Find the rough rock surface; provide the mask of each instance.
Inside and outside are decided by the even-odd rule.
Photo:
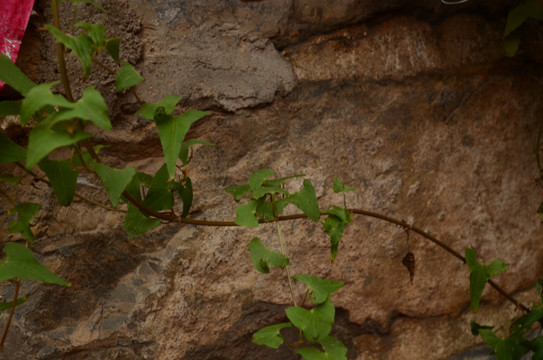
[[[541,222],[535,211],[543,198],[543,190],[533,181],[538,172],[533,150],[543,107],[540,95],[543,88],[536,71],[537,54],[526,51],[514,60],[504,58],[501,39],[506,13],[514,1],[482,1],[451,7],[429,0],[416,5],[406,1],[146,1],[108,1],[109,15],[86,9],[81,16],[103,20],[131,42],[122,52],[148,79],[137,90],[150,102],[170,93],[184,95],[184,106],[212,109],[211,115],[196,123],[189,136],[214,142],[214,147],[197,147],[189,170],[196,190],[192,218],[232,220],[236,204],[223,187],[244,183],[255,169],[270,168],[282,176],[303,172],[312,180],[322,208],[343,201],[331,191],[334,175],[357,189],[347,195],[347,205],[388,214],[427,229],[458,251],[470,245],[487,261],[500,257],[512,266],[495,280],[528,305],[536,298],[531,286],[543,275]],[[108,212],[77,202],[70,208],[59,208],[49,188],[27,186],[16,196],[45,204],[34,230],[38,233],[35,249],[43,262],[74,285],[69,289],[26,283],[22,292],[30,294],[28,302],[17,311],[4,353],[11,359],[296,359],[287,349],[273,350],[251,344],[251,334],[259,328],[285,320],[283,309],[291,304],[285,275],[275,268],[267,277],[253,270],[246,244],[257,235],[269,246],[278,247],[273,225],[252,229],[164,225],[135,240],[124,234],[122,214]],[[344,281],[346,285],[332,298],[338,309],[333,333],[349,347],[348,359],[484,359],[488,351],[470,331],[469,320],[498,325],[519,313],[493,291],[486,289],[480,311],[474,315],[469,310],[468,270],[460,261],[413,233],[407,246],[405,230],[374,219],[357,217],[344,233],[337,260],[330,265],[328,240],[319,225],[305,219],[282,224],[294,273],[307,273]],[[113,166],[133,166],[151,173],[161,167],[159,138],[153,126],[130,115],[135,102],[129,93],[115,99],[106,74],[96,71],[89,81],[107,93],[115,128],[111,133],[98,134],[97,141],[114,143],[103,159]],[[53,80],[54,46],[42,33],[31,34],[20,58],[23,69],[37,80]],[[413,284],[401,260],[408,250],[415,254],[417,265]],[[82,185],[79,192],[107,204],[107,194]],[[14,289],[4,283],[1,295],[8,300]],[[2,241],[18,239],[2,232]],[[70,62],[73,75],[80,65]],[[2,230],[10,221],[4,216]]]

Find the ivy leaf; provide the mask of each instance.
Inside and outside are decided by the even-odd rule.
[[[13,162],[22,162],[26,160],[27,155],[27,151],[22,147],[14,143],[9,137],[4,134],[0,132],[0,164],[3,164]]]
[[[347,349],[342,342],[330,336],[327,336],[319,342],[322,346],[324,350],[324,353],[319,351],[316,349],[307,347],[299,349],[296,353],[300,355],[306,360],[347,360],[346,353],[347,353]]]
[[[8,214],[12,214],[17,213],[17,220],[15,220],[10,224],[8,229],[10,233],[21,233],[21,235],[31,243],[34,243],[34,235],[30,228],[30,221],[42,207],[38,204],[34,203],[21,203],[8,211]]]
[[[194,145],[199,144],[207,146],[213,146],[216,144],[202,140],[194,139],[190,139],[186,141],[185,141],[181,147],[178,157],[182,160],[183,165],[187,165],[188,161],[188,150]]]
[[[136,173],[136,169],[130,167],[120,170],[111,168],[105,165],[99,163],[95,163],[93,168],[102,181],[109,195],[110,200],[113,206],[116,207],[123,192],[130,182]]]
[[[71,284],[62,279],[50,271],[36,260],[31,250],[25,247],[24,245],[16,243],[9,243],[4,248],[4,252],[8,258],[0,261],[0,281],[11,280],[9,279],[20,278],[40,281],[44,283],[55,284],[69,287]]]
[[[530,341],[530,348],[534,353],[532,357],[532,360],[543,360],[543,337],[540,336]]]
[[[100,24],[91,24],[84,22],[79,22],[75,24],[75,27],[83,28],[91,39],[97,50],[101,49],[105,44],[105,33],[106,27]]]
[[[258,221],[255,215],[256,210],[258,203],[256,200],[250,200],[249,203],[242,205],[238,206],[235,211],[236,214],[235,223],[240,226],[254,227],[258,227],[259,225]]]
[[[288,191],[282,188],[281,184],[278,184],[274,182],[273,183],[266,181],[264,181],[264,182],[260,187],[253,191],[253,197],[256,199],[261,199],[264,195],[269,194],[280,194],[289,195]]]
[[[508,35],[514,31],[522,25],[528,18],[532,18],[540,21],[543,20],[543,7],[540,0],[523,0],[514,8],[509,12],[505,29],[504,33],[504,37]]]
[[[167,95],[158,103],[144,103],[136,113],[151,121],[156,121],[156,114],[163,114],[170,115],[175,109],[175,107],[182,97],[171,95]]]
[[[107,39],[105,45],[106,49],[114,61],[118,64],[120,64],[120,44],[121,38],[109,38],[111,39]]]
[[[249,178],[249,183],[251,190],[255,191],[256,190],[261,187],[261,186],[265,179],[274,175],[276,174],[271,170],[269,169],[262,169],[254,172]]]
[[[131,64],[127,62],[123,62],[122,66],[117,74],[116,79],[116,91],[120,92],[135,86],[141,82],[146,81],[135,69]]]
[[[332,209],[324,210],[323,213],[327,213],[329,214],[325,221],[321,223],[324,229],[329,236],[330,240],[331,248],[330,246],[331,261],[334,261],[337,255],[338,246],[344,231],[346,225],[352,221],[352,216],[347,209],[339,208],[341,207],[334,206]]]
[[[288,197],[289,202],[296,206],[305,214],[311,219],[316,222],[320,219],[320,212],[316,196],[314,187],[309,180],[304,180],[303,185],[304,185],[303,189],[296,193]]]
[[[251,190],[249,185],[247,184],[248,185],[232,186],[228,186],[225,190],[225,191],[234,196],[234,201],[239,202],[245,195],[249,194]]]
[[[256,210],[256,215],[257,215],[267,221],[271,221],[275,219],[275,216],[273,208],[273,203],[268,201],[260,197]],[[284,209],[289,203],[286,199],[281,199],[276,202],[276,207],[277,215],[280,215]]]
[[[190,110],[179,116],[172,116],[166,115],[160,116],[156,119],[156,123],[158,130],[170,178],[175,177],[176,163],[183,141],[192,123],[196,121],[208,113],[198,111]]]
[[[497,360],[508,360],[519,359],[529,351],[530,349],[524,346],[525,341],[522,337],[514,336],[507,338],[502,339],[495,334],[493,330],[489,329],[479,329],[479,334],[485,343],[492,347],[492,348]]]
[[[6,54],[0,53],[0,80],[4,82],[24,96],[26,96],[31,89],[37,85],[29,79],[11,60]]]
[[[518,332],[522,335],[527,331],[537,322],[541,322],[541,319],[543,319],[543,307],[541,305],[537,307],[533,307],[529,313],[523,315],[518,319],[511,325],[511,333]]]
[[[52,117],[52,121],[47,123],[51,125],[60,121],[76,118],[79,118],[84,120],[88,120],[104,130],[110,130],[112,127],[111,123],[108,117],[108,109],[104,99],[98,91],[93,86],[89,86],[82,91],[82,97],[75,103],[70,103],[70,109],[62,110],[59,113]]]
[[[130,203],[127,203],[128,209],[125,218],[125,230],[129,236],[134,237],[144,234],[148,231],[160,225],[159,220],[150,218],[142,213],[137,207]]]
[[[504,36],[503,42],[504,48],[506,55],[506,56],[511,57],[515,56],[520,46],[521,38],[521,33],[520,29],[518,29],[505,37]]]
[[[499,260],[495,260],[489,265],[482,264],[477,262],[475,251],[466,247],[465,252],[466,263],[470,269],[470,289],[471,307],[473,312],[477,311],[482,293],[485,285],[490,278],[504,271],[508,268],[509,265]]]
[[[31,130],[29,137],[28,149],[26,163],[26,168],[30,169],[49,154],[49,153],[58,148],[74,144],[84,139],[91,137],[91,134],[90,134],[76,130],[73,135],[69,133],[64,129],[59,129],[57,130],[40,124]]]
[[[78,57],[82,64],[84,72],[84,76],[86,79],[89,75],[92,62],[91,56],[93,52],[93,44],[91,39],[88,35],[83,34],[76,36],[70,36],[65,34],[54,26],[49,24],[45,24],[46,28],[50,31],[54,38],[68,48],[72,50],[74,54]]]
[[[348,192],[354,190],[354,187],[348,186],[346,185],[342,182],[336,177],[334,177],[333,188],[334,193],[343,193]]]
[[[73,104],[71,103],[62,96],[51,92],[51,87],[59,83],[57,82],[41,84],[31,89],[27,94],[21,105],[20,119],[21,125],[26,125],[31,117],[39,110],[47,106],[55,106],[67,108],[72,108]]]
[[[13,101],[8,100],[4,101],[0,101],[0,116],[16,115],[20,113],[21,103],[22,102],[17,101]]]
[[[258,237],[252,239],[249,245],[250,255],[254,266],[259,272],[264,273],[269,273],[270,269],[270,266],[282,267],[288,266],[289,262],[288,258],[282,254],[275,251],[269,249],[263,245],[260,241]]]
[[[14,186],[19,184],[22,178],[20,177],[15,176],[12,174],[0,174],[0,182],[3,182]]]
[[[284,341],[284,340],[279,331],[284,328],[291,328],[292,326],[291,322],[286,322],[265,327],[261,329],[254,333],[252,338],[252,342],[259,345],[264,345],[271,348],[277,349]]]
[[[157,172],[151,183],[149,190],[144,200],[143,204],[150,209],[154,211],[158,211],[172,208],[174,204],[173,195],[167,185],[168,181],[168,171],[166,165],[163,165]]]
[[[0,302],[0,315],[3,311],[10,310],[13,306],[13,301],[9,302]],[[18,306],[27,301],[27,296],[25,296],[17,299],[16,304],[16,306]]]
[[[295,326],[303,331],[305,336],[311,341],[317,341],[324,339],[330,332],[334,321],[335,309],[329,296],[324,303],[320,304],[309,310],[299,307],[290,307],[285,311],[288,318],[292,323]]]
[[[72,165],[70,160],[63,160],[59,161],[44,159],[38,165],[41,170],[46,174],[50,181],[60,205],[67,206],[71,204],[76,188],[77,177],[79,173],[73,169]]]
[[[181,217],[184,218],[188,215],[192,204],[193,198],[193,189],[191,179],[187,177],[183,181],[178,191],[181,198],[183,202],[183,211]]]
[[[340,281],[329,280],[327,279],[322,279],[315,276],[310,276],[303,274],[294,275],[294,279],[307,285],[308,288],[312,290],[311,300],[313,303],[318,304],[324,303],[331,294],[336,291],[343,287],[344,283]]]

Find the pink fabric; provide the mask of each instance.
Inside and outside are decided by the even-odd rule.
[[[25,31],[27,25],[32,11],[34,0],[0,0],[0,52],[5,54],[15,63]],[[5,84],[0,81],[0,93]]]

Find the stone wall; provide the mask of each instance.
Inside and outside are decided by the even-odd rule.
[[[538,172],[533,152],[543,108],[539,71],[541,32],[534,23],[526,34],[520,56],[512,60],[504,57],[502,38],[506,15],[515,1],[473,1],[457,6],[445,6],[438,0],[410,1],[324,0],[239,0],[135,1],[112,0],[103,2],[109,14],[81,6],[80,17],[108,24],[108,35],[124,37],[122,56],[133,63],[147,79],[137,90],[146,101],[156,101],[167,94],[183,95],[182,108],[210,109],[211,115],[198,122],[188,136],[212,141],[216,146],[197,148],[189,170],[195,189],[194,218],[231,220],[236,205],[223,187],[244,183],[255,169],[270,168],[282,176],[304,172],[313,182],[322,208],[343,201],[331,191],[334,175],[357,189],[347,195],[348,206],[368,209],[409,221],[439,237],[458,252],[470,245],[487,261],[500,257],[512,267],[495,281],[529,305],[537,297],[532,287],[543,274],[542,226],[535,211],[543,199],[541,188],[533,181]],[[287,349],[275,351],[251,344],[251,334],[259,328],[285,320],[283,309],[291,304],[285,276],[279,269],[264,277],[252,268],[247,246],[252,236],[259,236],[268,246],[277,247],[273,225],[254,230],[165,225],[139,238],[128,238],[123,229],[123,216],[77,202],[70,208],[59,207],[50,189],[40,186],[20,191],[20,198],[39,200],[45,205],[35,229],[38,235],[35,248],[42,261],[74,285],[69,289],[27,283],[23,288],[30,300],[18,309],[4,353],[11,359],[296,359]],[[283,225],[293,273],[308,273],[344,281],[346,285],[332,298],[338,309],[333,333],[349,347],[349,359],[485,359],[488,352],[470,332],[469,321],[500,325],[519,313],[493,290],[486,289],[480,310],[475,316],[469,309],[468,270],[462,263],[424,239],[412,234],[408,245],[418,261],[413,284],[400,260],[408,250],[403,229],[372,219],[357,216],[343,236],[336,262],[330,264],[328,240],[320,226],[305,219]],[[106,74],[95,68],[89,81],[102,91],[112,109],[113,132],[97,134],[95,141],[113,143],[103,158],[112,166],[135,166],[141,171],[155,172],[162,163],[157,131],[152,124],[131,115],[138,107],[131,94],[114,97],[114,85]],[[38,28],[43,21],[50,22],[49,1],[39,1],[18,64],[36,81],[56,80],[54,42]],[[106,204],[107,194],[82,185],[78,191]],[[81,83],[78,63],[70,57],[70,73],[74,83]],[[4,284],[1,295],[8,299],[13,289]],[[2,232],[2,241],[18,239]],[[64,7],[65,24],[72,20]]]

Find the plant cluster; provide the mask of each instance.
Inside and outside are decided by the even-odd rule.
[[[57,42],[62,91],[54,90],[59,83],[36,84],[28,78],[5,55],[0,55],[0,79],[22,95],[22,101],[0,101],[0,116],[17,116],[20,124],[28,133],[28,145],[22,146],[0,132],[0,164],[11,164],[11,168],[19,168],[35,181],[43,182],[51,186],[60,205],[69,206],[75,197],[94,206],[125,213],[124,227],[129,236],[139,236],[163,223],[179,222],[207,226],[239,226],[256,227],[263,223],[275,222],[279,251],[269,248],[256,236],[248,244],[250,258],[256,270],[266,275],[272,266],[284,269],[293,305],[284,310],[288,321],[264,327],[253,334],[253,342],[275,349],[284,344],[307,360],[346,359],[347,349],[339,339],[331,336],[335,313],[331,295],[345,284],[340,281],[303,274],[290,275],[290,262],[279,222],[302,218],[319,222],[330,239],[330,260],[334,261],[343,232],[355,215],[377,218],[418,234],[467,264],[470,270],[470,290],[472,311],[477,311],[484,287],[489,284],[527,313],[514,322],[508,337],[500,339],[490,327],[472,324],[472,330],[492,346],[498,359],[516,359],[529,351],[534,351],[533,359],[543,359],[543,336],[528,340],[525,335],[535,323],[543,320],[542,304],[537,304],[530,310],[503,291],[491,278],[508,268],[506,264],[496,259],[488,265],[478,262],[476,253],[467,247],[463,256],[432,235],[404,221],[366,210],[347,208],[345,193],[354,189],[335,178],[332,191],[343,195],[343,205],[320,209],[312,183],[302,174],[280,178],[270,169],[257,170],[249,178],[248,184],[227,187],[226,192],[233,195],[235,202],[244,202],[235,209],[235,221],[206,221],[189,218],[193,197],[193,185],[186,169],[192,158],[192,147],[197,144],[212,146],[207,141],[185,138],[192,124],[205,116],[206,112],[192,110],[177,114],[178,96],[167,95],[159,103],[146,103],[139,98],[134,87],[145,80],[130,63],[121,61],[119,54],[120,38],[105,38],[105,26],[80,22],[71,31],[79,31],[77,36],[60,31],[57,0],[52,0],[53,24],[45,26]],[[140,105],[135,114],[155,123],[164,154],[164,165],[154,174],[147,174],[130,167],[119,169],[108,166],[99,156],[103,145],[95,146],[92,142],[91,124],[105,132],[112,128],[107,106],[101,94],[92,85],[82,89],[79,99],[74,98],[64,63],[66,48],[81,61],[84,77],[89,77],[93,63],[113,74],[117,92],[131,91]],[[0,194],[13,205],[7,212],[13,219],[8,229],[11,234],[19,233],[23,240],[4,245],[5,258],[0,261],[0,280],[15,283],[13,301],[0,304],[0,311],[10,311],[0,344],[4,344],[15,309],[26,301],[26,296],[18,296],[22,279],[66,286],[71,285],[39,263],[31,249],[36,237],[30,227],[41,207],[38,203],[23,202],[11,197],[5,186],[17,186],[23,178],[12,173],[0,174]],[[82,174],[96,174],[109,197],[110,205],[100,203],[76,193],[76,185]],[[403,260],[412,280],[415,273],[415,255],[409,251]],[[293,344],[286,340],[281,331],[293,327],[298,329],[299,337]],[[97,59],[97,53],[108,53],[116,65],[114,70]],[[291,194],[286,183],[304,178],[301,190]],[[306,289],[301,302],[294,290],[293,281],[303,283]],[[303,213],[296,215],[281,215],[290,203]],[[68,149],[71,155],[59,160],[60,149]],[[101,7],[92,1],[71,0],[75,6],[81,2]],[[543,299],[540,280],[537,289]]]

